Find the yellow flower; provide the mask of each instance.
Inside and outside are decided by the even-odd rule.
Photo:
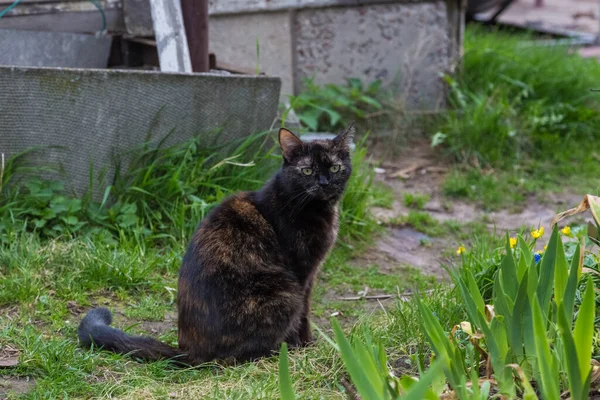
[[[544,234],[544,229],[545,228],[541,227],[540,228],[536,230],[532,230],[531,232],[531,236],[535,239],[537,239],[543,236]]]
[[[515,247],[517,243],[517,239],[512,237],[509,239],[510,245],[510,247],[511,249]]]
[[[543,249],[543,251],[546,251],[547,249],[547,245],[545,245]]]
[[[562,234],[566,236],[570,236],[571,234],[571,230],[570,226],[565,226],[561,231]]]
[[[466,248],[462,245],[457,248],[456,253],[458,255],[460,255],[466,251]]]
[[[544,250],[540,250],[536,251],[537,254],[542,255],[544,252]]]

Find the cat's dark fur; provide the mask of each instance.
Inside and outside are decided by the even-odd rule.
[[[304,143],[286,129],[279,130],[279,140],[283,155],[282,169],[257,192],[240,193],[225,200],[202,221],[194,235],[184,257],[179,276],[178,297],[178,350],[152,338],[132,336],[109,326],[112,318],[109,310],[101,308],[91,310],[81,322],[78,332],[79,339],[84,346],[90,346],[92,342],[105,349],[149,360],[175,358],[186,364],[194,365],[213,360],[219,360],[226,363],[247,361],[272,354],[285,341],[292,346],[304,346],[312,341],[309,321],[311,292],[317,271],[336,239],[338,227],[338,204],[351,173],[350,146],[355,129],[351,126],[332,140]]]

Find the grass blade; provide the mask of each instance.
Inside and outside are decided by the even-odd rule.
[[[282,400],[295,400],[295,396],[292,385],[289,372],[289,364],[287,343],[283,342],[281,346],[279,360],[279,387]]]

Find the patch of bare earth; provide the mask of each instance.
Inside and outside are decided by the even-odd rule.
[[[19,364],[19,357],[20,353],[17,348],[9,344],[4,345],[0,344],[0,399],[6,399],[10,396],[16,396],[24,394],[31,390],[35,384],[35,382],[27,377],[18,377],[4,376],[4,372],[8,371]]]
[[[577,205],[584,195],[578,194],[552,193],[541,196],[531,196],[518,211],[504,210],[488,212],[474,204],[458,200],[444,198],[441,187],[449,166],[436,156],[427,141],[419,141],[411,144],[407,150],[393,161],[383,162],[377,170],[377,180],[391,187],[396,197],[391,209],[373,208],[373,213],[380,223],[385,224],[411,212],[403,203],[404,195],[408,193],[429,196],[429,200],[422,211],[427,212],[439,222],[454,221],[460,224],[467,224],[473,222],[484,222],[491,231],[496,230],[499,234],[508,231],[515,231],[524,226],[530,228],[544,225],[546,240],[550,232],[550,222],[556,213]],[[409,227],[389,226],[385,234],[377,240],[374,246],[356,261],[360,265],[378,265],[381,271],[387,273],[402,273],[402,269],[408,265],[416,268],[428,275],[432,275],[443,279],[447,278],[447,272],[441,265],[447,265],[453,261],[443,255],[449,253],[449,249],[455,249],[458,243],[455,237],[430,237]]]
[[[35,385],[35,381],[27,377],[4,377],[0,376],[0,400],[9,398],[9,396],[16,396],[23,395],[27,393],[32,390]]]

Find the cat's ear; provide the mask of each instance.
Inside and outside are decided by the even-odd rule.
[[[333,140],[336,146],[344,148],[349,149],[352,144],[354,140],[355,134],[355,125],[353,121],[348,127],[337,135]]]
[[[290,161],[291,157],[296,149],[301,147],[303,143],[299,138],[290,131],[282,127],[279,132],[279,141],[283,156],[287,161]]]

